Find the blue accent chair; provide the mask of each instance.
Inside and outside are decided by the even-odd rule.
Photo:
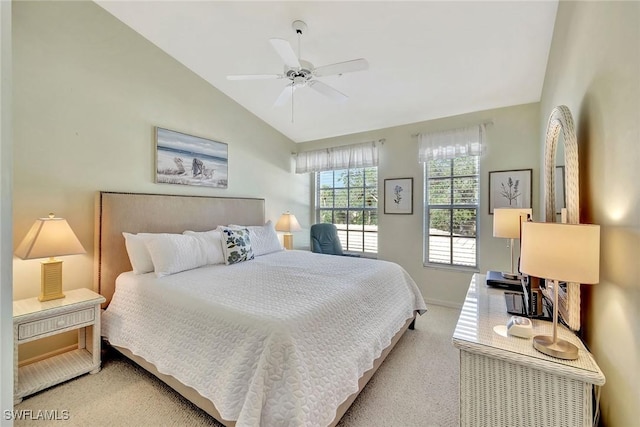
[[[347,256],[358,256],[344,253],[337,233],[337,229],[335,225],[330,223],[321,223],[312,225],[310,230],[311,242],[311,248],[312,252],[325,254]]]

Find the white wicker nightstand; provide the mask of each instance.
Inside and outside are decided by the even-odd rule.
[[[46,388],[88,372],[97,373],[100,369],[100,304],[106,301],[104,297],[88,289],[66,291],[66,298],[42,302],[35,298],[13,301],[14,345],[14,403],[20,403],[24,397]],[[18,348],[19,344],[78,329],[78,349],[45,359],[19,368],[18,363]]]
[[[476,274],[472,279],[453,337],[453,345],[460,349],[460,426],[591,426],[593,418],[592,394],[594,385],[603,385],[606,379],[591,355],[577,337],[562,325],[558,325],[558,336],[573,343],[579,348],[579,359],[570,361],[558,359],[544,355],[533,348],[531,339],[501,336],[492,329],[497,325],[505,325],[510,316],[507,312],[502,290],[488,288],[485,283],[485,276]],[[533,320],[533,335],[552,335],[552,322]]]

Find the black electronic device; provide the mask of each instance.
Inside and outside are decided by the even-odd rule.
[[[518,291],[522,291],[522,285],[520,279],[507,279],[502,276],[501,272],[495,271],[488,271],[486,277],[486,285],[492,287],[505,289]]]
[[[544,319],[552,319],[552,310],[545,301],[540,285],[541,279],[525,275],[521,278],[521,291],[505,291],[504,295],[508,314],[511,314],[533,318]]]
[[[487,274],[487,286],[499,287],[508,289],[504,294],[508,313],[516,315],[547,320],[551,320],[553,308],[552,304],[546,302],[541,288],[544,279],[521,274],[520,269],[520,258],[518,258],[518,280],[512,280],[504,278],[500,272],[490,271]],[[527,221],[532,221],[531,216],[527,215]]]

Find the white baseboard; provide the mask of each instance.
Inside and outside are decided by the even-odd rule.
[[[436,300],[432,299],[424,299],[428,306],[430,304],[435,305],[442,306],[459,310],[461,310],[463,304],[459,304],[453,303],[449,301]]]

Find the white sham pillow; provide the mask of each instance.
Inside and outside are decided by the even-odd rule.
[[[251,246],[255,257],[283,250],[283,248],[278,237],[275,227],[271,220],[269,220],[262,226],[251,226],[229,225],[229,228],[240,229],[246,228],[249,232],[251,241]]]
[[[125,245],[134,274],[142,274],[154,271],[154,266],[150,255],[146,245],[147,240],[159,234],[157,233],[142,233],[134,234],[126,232],[122,232],[125,239]]]
[[[207,257],[199,241],[196,237],[182,234],[161,234],[149,239],[146,243],[147,248],[153,262],[156,277],[161,277],[207,265]]]
[[[197,239],[206,255],[207,264],[222,264],[226,262],[222,248],[222,235],[220,231],[214,230],[200,232],[190,231],[188,230],[183,232],[184,235],[192,236]]]

